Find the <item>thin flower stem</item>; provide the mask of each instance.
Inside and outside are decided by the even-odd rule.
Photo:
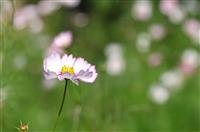
[[[65,87],[62,100],[59,111],[57,117],[53,130],[53,132],[55,132],[56,127],[61,114],[63,107],[64,103],[67,90],[67,88],[68,80],[66,79],[65,83]]]

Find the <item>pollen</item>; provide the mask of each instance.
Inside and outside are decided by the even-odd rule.
[[[72,67],[66,66],[64,65],[61,70],[62,75],[63,74],[66,73],[74,74],[74,68]]]

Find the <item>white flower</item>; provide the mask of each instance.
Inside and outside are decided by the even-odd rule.
[[[160,85],[153,85],[150,89],[150,94],[151,98],[155,103],[160,104],[164,104],[169,98],[170,94],[168,90],[164,87]]]
[[[162,74],[161,77],[161,81],[164,86],[169,89],[173,90],[174,88],[178,88],[182,85],[184,77],[183,79],[183,77],[181,73],[177,70],[177,71],[175,70],[173,71],[168,71]]]
[[[136,47],[139,52],[145,53],[149,51],[151,43],[151,38],[149,34],[147,33],[140,33],[138,36],[136,42],[137,40],[136,45]]]
[[[75,8],[76,7],[80,4],[81,0],[57,0],[56,2],[61,5],[71,8]]]
[[[137,0],[133,3],[131,11],[133,17],[138,20],[143,21],[147,21],[152,15],[152,5],[151,1],[147,0]]]
[[[120,44],[116,43],[112,43],[108,45],[105,49],[105,55],[107,56],[106,67],[107,73],[114,76],[119,75],[122,73],[125,67],[125,64],[123,55],[122,46],[121,48]]]
[[[97,75],[95,66],[90,64],[82,58],[75,58],[71,55],[69,55],[65,54],[65,55],[61,57],[59,54],[55,53],[53,53],[45,58],[44,61],[43,65],[44,67],[44,75],[46,79],[50,79],[57,78],[60,80],[70,79],[73,82],[78,85],[80,80],[81,81],[88,83],[93,83],[95,80],[98,74]]]

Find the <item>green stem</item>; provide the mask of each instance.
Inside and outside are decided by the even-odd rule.
[[[64,103],[67,90],[67,88],[68,80],[66,79],[65,83],[65,87],[62,100],[59,111],[57,117],[53,130],[53,132],[55,132],[56,127],[61,114],[63,107]]]

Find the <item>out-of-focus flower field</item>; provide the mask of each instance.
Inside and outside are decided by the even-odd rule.
[[[94,83],[90,84],[80,82],[79,86],[69,82],[67,94],[62,114],[57,126],[56,131],[62,132],[71,131],[142,131],[152,131],[195,132],[200,131],[200,73],[199,69],[200,65],[200,54],[199,50],[200,42],[200,0],[194,0],[96,0],[0,0],[0,70],[0,131],[5,132],[15,132],[20,126],[20,122],[28,126],[28,132],[45,132],[52,131],[63,94],[63,90],[65,82],[57,79],[49,80],[44,79],[43,72],[43,61],[44,57],[53,52],[73,54],[76,57],[81,56],[96,66],[98,76]]]

